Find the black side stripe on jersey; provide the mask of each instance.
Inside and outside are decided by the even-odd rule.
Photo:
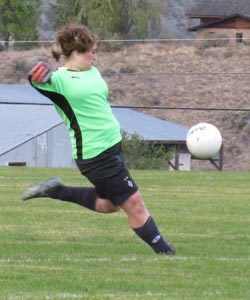
[[[76,117],[75,114],[67,100],[63,95],[58,93],[44,90],[43,90],[36,87],[34,88],[39,91],[42,94],[47,97],[61,109],[67,117],[70,122],[70,127],[73,129],[75,138],[76,139],[77,157],[78,159],[82,159],[82,134]]]

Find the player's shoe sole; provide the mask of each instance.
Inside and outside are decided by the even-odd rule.
[[[45,197],[49,197],[50,192],[51,192],[64,185],[59,177],[53,177],[44,182],[40,184],[35,185],[28,187],[24,193],[23,194],[21,199],[24,201],[35,198]]]
[[[176,253],[176,251],[172,246],[168,245],[169,246],[169,250],[163,254],[167,255],[175,255]]]
[[[159,252],[158,254],[167,255],[175,255],[176,253],[176,249],[165,241],[166,245],[166,249],[165,247],[164,251]]]

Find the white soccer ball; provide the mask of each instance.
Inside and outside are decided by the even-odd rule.
[[[217,127],[211,124],[207,123],[198,123],[190,128],[187,134],[186,141],[187,147],[191,154],[198,158],[203,159],[208,159],[214,157],[219,151],[222,145],[222,137],[220,132]]]

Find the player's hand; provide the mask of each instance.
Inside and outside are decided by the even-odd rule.
[[[47,83],[49,80],[51,76],[51,67],[48,63],[44,62],[40,62],[30,71],[29,76],[31,76],[31,80],[36,83]]]

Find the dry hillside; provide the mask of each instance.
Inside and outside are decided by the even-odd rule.
[[[112,52],[100,52],[97,66],[105,76],[110,88],[110,99],[112,103],[125,105],[139,105],[204,108],[250,109],[250,87],[249,83],[250,75],[250,47],[246,46],[218,48],[209,48],[201,49],[196,46],[148,43],[116,47]],[[150,113],[160,117],[189,127],[195,123],[203,121],[213,123],[221,130],[224,140],[224,170],[250,170],[250,111],[243,112],[233,111],[201,111],[169,110],[147,110],[146,113]],[[38,50],[0,52],[0,83],[27,83],[26,76],[28,71],[35,62],[50,57],[49,49],[43,48]],[[213,168],[210,164],[203,162],[192,162],[193,168]]]

